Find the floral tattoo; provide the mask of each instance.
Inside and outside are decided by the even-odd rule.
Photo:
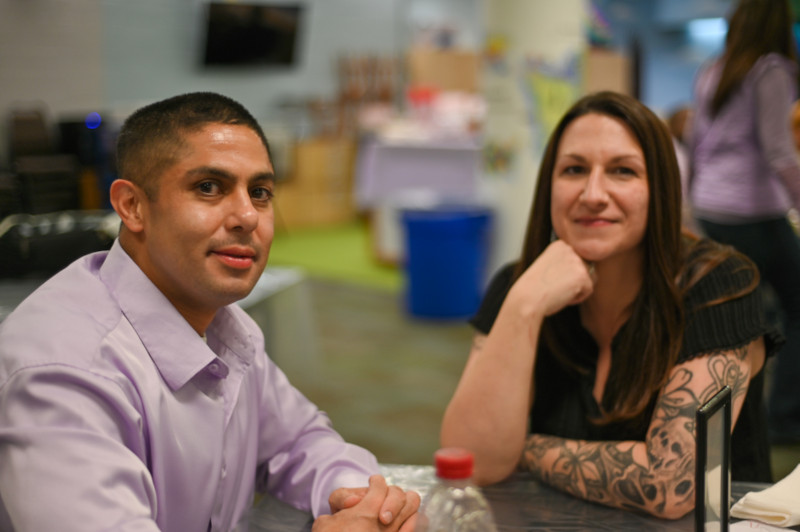
[[[669,507],[690,510],[694,502],[695,444],[695,414],[697,409],[725,385],[731,386],[733,399],[744,401],[751,370],[746,362],[749,344],[733,350],[711,353],[695,360],[705,362],[704,367],[689,361],[675,368],[657,400],[645,442],[623,441],[583,441],[538,434],[529,435],[519,466],[544,482],[572,495],[611,506],[660,515]]]

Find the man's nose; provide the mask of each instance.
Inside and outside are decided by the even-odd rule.
[[[228,225],[230,230],[249,232],[255,229],[258,224],[258,214],[248,190],[232,194],[231,200]]]

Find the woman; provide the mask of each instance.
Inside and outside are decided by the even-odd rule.
[[[477,330],[467,365],[442,422],[442,445],[466,447],[475,453],[475,479],[482,484],[497,482],[519,468],[556,487],[577,496],[611,506],[643,511],[665,518],[678,518],[694,508],[695,437],[693,427],[696,408],[727,384],[733,390],[734,448],[734,478],[769,479],[768,447],[760,421],[761,369],[777,338],[765,323],[756,288],[758,274],[751,262],[729,248],[681,234],[681,197],[680,178],[670,134],[658,117],[635,99],[606,91],[582,98],[568,111],[555,130],[544,153],[526,238],[519,261],[502,269],[493,280],[473,323]]]
[[[710,238],[735,247],[755,262],[765,282],[774,289],[783,314],[787,343],[775,360],[769,400],[769,429],[774,443],[800,443],[800,396],[795,389],[800,377],[800,243],[787,218],[790,206],[800,210],[800,168],[790,128],[791,105],[797,96],[797,54],[791,23],[792,18],[788,0],[741,0],[731,15],[724,53],[700,71],[695,85],[694,110],[690,154],[692,173],[689,192],[694,216],[703,232]]]

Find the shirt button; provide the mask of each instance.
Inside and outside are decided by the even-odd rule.
[[[216,362],[212,362],[214,363],[209,364],[208,368],[210,372],[216,375],[219,374],[220,368],[219,364]]]

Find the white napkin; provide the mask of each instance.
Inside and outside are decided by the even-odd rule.
[[[757,492],[750,492],[735,503],[731,510],[731,515],[736,518],[747,519],[755,519],[774,526],[789,527],[800,524],[800,464],[791,473],[781,480],[763,491]]]

